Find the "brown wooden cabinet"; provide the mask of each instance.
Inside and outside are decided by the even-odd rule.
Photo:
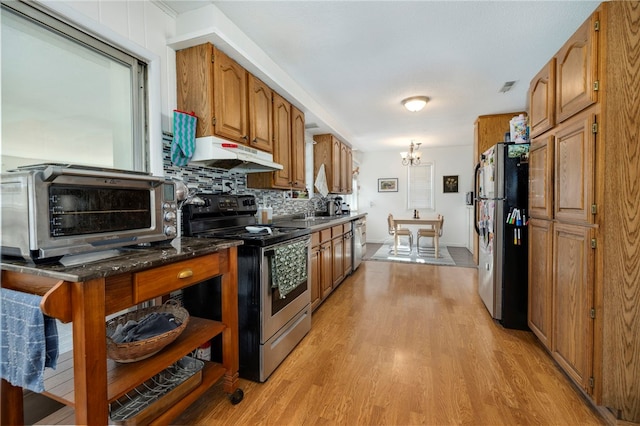
[[[555,56],[557,65],[556,82],[556,94],[555,92],[557,123],[561,122],[596,102],[599,86],[597,71],[598,46],[596,33],[600,25],[599,12],[596,11],[592,16],[581,25]]]
[[[589,395],[594,390],[590,385],[593,370],[592,365],[594,334],[591,310],[594,305],[594,290],[593,286],[594,268],[594,252],[591,246],[593,231],[592,227],[555,223],[553,245],[555,249],[553,260],[553,335],[551,345],[553,357],[571,378]]]
[[[530,300],[529,325],[565,372],[604,413],[623,421],[640,423],[640,395],[634,385],[640,382],[640,293],[638,289],[640,240],[632,237],[640,227],[640,198],[636,189],[640,176],[637,136],[640,132],[640,117],[634,111],[640,111],[640,80],[630,77],[640,74],[640,62],[633,60],[640,53],[640,40],[636,37],[640,15],[640,2],[604,2],[556,54],[556,125],[537,136],[532,143],[530,158],[532,184],[530,190],[531,215],[530,228]],[[553,215],[548,219],[548,185],[541,182],[547,175],[543,168],[549,161],[553,140]],[[549,287],[551,291],[551,325],[547,324]],[[548,263],[553,265],[552,279],[548,273]],[[553,233],[553,243],[548,242],[550,228]]]
[[[352,148],[331,134],[324,134],[313,136],[315,143],[314,148],[314,176],[317,176],[320,166],[324,164],[325,171],[329,192],[335,194],[347,194],[352,192]]]
[[[207,43],[176,51],[177,89],[177,108],[186,111],[193,111],[198,118],[195,137],[216,136],[240,143],[268,152],[273,152],[273,111],[272,90],[263,82],[248,72],[235,61],[211,44]]]
[[[249,141],[249,145],[257,149],[268,152],[273,152],[273,91],[263,82],[251,74],[248,74],[248,87]]]
[[[320,236],[320,232],[314,232],[311,236],[311,251],[310,282],[311,304],[312,310],[315,310],[321,301],[321,259]]]
[[[344,272],[343,276],[346,278],[353,270],[353,239],[352,222],[347,223],[343,224],[343,264]]]
[[[343,229],[342,225],[338,225],[331,228],[332,237],[332,242],[333,276],[333,287],[335,287],[344,279],[344,244]]]
[[[595,130],[596,120],[595,110],[590,108],[589,110],[582,112],[563,123],[554,130],[555,139],[554,208],[555,218],[562,221],[589,223],[594,223],[594,212],[591,208],[594,204],[595,148],[597,134]]]
[[[529,195],[528,200],[529,208],[528,217],[544,219],[552,219],[554,214],[553,209],[553,203],[554,185],[553,181],[554,171],[554,151],[555,147],[553,135],[547,134],[531,140],[529,156]]]
[[[285,98],[274,92],[273,96],[274,126],[274,141],[273,160],[283,166],[282,170],[272,172],[252,173],[247,176],[248,187],[255,188],[305,190],[305,142],[304,127],[305,123],[304,114],[298,109],[289,103]]]
[[[482,153],[494,145],[505,140],[505,133],[510,131],[510,120],[515,116],[522,114],[526,115],[525,111],[509,113],[485,115],[479,116],[474,123],[474,148],[473,167],[478,162]]]
[[[552,328],[553,290],[553,222],[548,220],[530,219],[529,226],[529,247],[528,258],[529,262],[528,291],[528,322],[530,328],[547,348],[551,350],[553,332]]]
[[[328,228],[320,231],[321,240],[321,268],[320,266],[321,274],[321,283],[320,287],[322,301],[331,293],[333,286],[333,277],[332,273],[333,267],[333,261],[331,237],[331,229]]]
[[[530,108],[529,115],[530,137],[533,138],[552,128],[555,124],[555,58],[552,58],[542,70],[535,76],[531,82],[529,90],[529,96]]]

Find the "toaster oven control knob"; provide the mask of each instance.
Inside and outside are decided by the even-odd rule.
[[[166,226],[164,229],[164,231],[165,235],[169,236],[173,236],[176,235],[177,232],[176,227],[172,226]]]
[[[170,222],[175,220],[176,218],[176,213],[172,211],[168,211],[170,212],[166,212],[164,216],[165,221]]]

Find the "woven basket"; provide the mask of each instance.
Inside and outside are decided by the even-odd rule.
[[[142,360],[152,356],[174,341],[185,329],[189,319],[189,314],[187,310],[183,308],[174,300],[170,299],[162,305],[135,310],[124,314],[107,321],[106,325],[107,357],[117,362],[124,363],[128,363]],[[150,338],[138,341],[125,343],[116,343],[111,338],[119,324],[125,325],[129,320],[139,320],[143,318],[147,315],[156,312],[161,313],[165,312],[173,314],[177,321],[181,321],[181,325],[172,330]]]

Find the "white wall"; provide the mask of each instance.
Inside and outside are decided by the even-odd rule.
[[[390,212],[397,217],[411,217],[414,211],[407,208],[407,166],[402,166],[399,150],[362,153],[359,178],[360,192],[359,196],[360,208],[359,212],[367,212],[367,242],[381,243],[391,238],[388,233],[387,217]],[[458,246],[467,246],[469,229],[465,199],[465,193],[473,188],[473,170],[472,166],[473,146],[469,145],[444,148],[421,148],[423,162],[434,162],[435,196],[435,211],[420,210],[421,217],[428,217],[443,214],[445,221],[441,243],[445,245]],[[398,178],[398,192],[377,192],[378,178]],[[443,179],[445,175],[459,175],[459,193],[443,193]]]

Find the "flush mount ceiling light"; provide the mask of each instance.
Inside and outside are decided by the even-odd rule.
[[[409,98],[402,100],[402,103],[406,109],[412,112],[417,112],[423,109],[427,102],[428,102],[429,98],[425,96],[414,96]]]

